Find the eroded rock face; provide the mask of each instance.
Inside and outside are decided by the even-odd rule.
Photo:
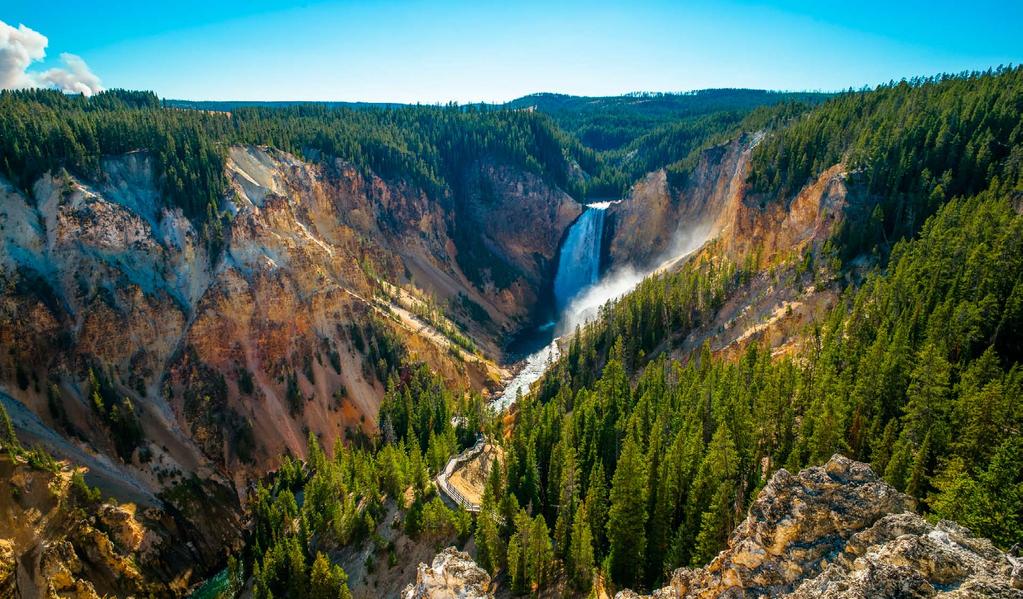
[[[14,543],[6,539],[0,539],[0,595],[5,597],[14,595],[15,587],[15,576],[16,566],[14,548]]]
[[[402,593],[402,599],[477,599],[492,598],[493,594],[489,590],[491,580],[489,574],[475,563],[467,553],[459,551],[452,547],[448,547],[435,556],[431,565],[422,563],[418,566],[416,582],[407,586]]]
[[[707,240],[720,239],[723,254],[736,258],[756,253],[762,266],[768,266],[813,244],[821,244],[831,236],[842,219],[850,196],[843,164],[834,165],[805,186],[794,196],[781,201],[751,193],[746,180],[749,173],[751,153],[763,137],[762,133],[742,135],[726,143],[704,150],[686,180],[671,185],[664,170],[651,173],[634,185],[626,198],[608,209],[608,228],[607,267],[612,269],[629,265],[645,270],[664,264],[697,249]]]
[[[653,597],[693,598],[783,596],[804,599],[820,597],[850,599],[881,597],[1023,597],[1023,579],[1015,559],[994,547],[989,540],[973,537],[966,529],[945,520],[934,526],[912,512],[913,500],[884,483],[867,465],[836,455],[825,466],[806,469],[795,476],[784,470],[777,471],[751,507],[747,519],[732,533],[728,548],[702,569],[681,568],[673,574],[670,585],[655,592]],[[629,590],[617,594],[622,599],[638,596]]]
[[[932,526],[913,512],[886,516],[870,528],[850,538],[844,550],[822,574],[803,583],[790,596],[794,598],[861,599],[876,597],[1023,597],[1023,574],[1020,562],[994,547],[989,540],[973,537],[968,530],[952,522],[944,521]]]
[[[27,191],[0,180],[0,374],[0,397],[26,445],[39,443],[56,456],[89,467],[89,482],[120,501],[137,503],[150,535],[131,528],[127,514],[113,510],[102,515],[115,549],[148,554],[161,530],[169,534],[159,572],[163,580],[190,582],[218,565],[225,551],[241,540],[240,512],[247,481],[275,467],[282,454],[303,455],[309,431],[319,434],[328,448],[348,434],[375,433],[378,408],[397,353],[426,364],[455,390],[497,390],[503,372],[489,358],[499,357],[501,340],[527,324],[552,269],[561,235],[582,208],[551,182],[489,156],[465,167],[463,194],[446,190],[433,197],[402,180],[386,180],[339,160],[308,161],[266,147],[231,147],[225,163],[229,189],[220,206],[231,214],[215,244],[202,235],[201,227],[161,197],[157,164],[145,151],[104,158],[94,180],[63,172],[46,174]],[[465,330],[484,355],[463,353],[435,327],[397,309],[395,291],[432,300]],[[143,432],[139,443],[118,446],[108,416],[92,399],[98,386],[109,401],[129,400]]]
[[[457,359],[420,326],[382,318],[388,307],[374,281],[417,287],[460,323],[490,358],[499,356],[500,339],[526,325],[553,269],[560,237],[582,208],[565,193],[538,176],[486,156],[466,167],[464,193],[432,196],[402,181],[388,181],[338,160],[312,163],[272,148],[231,147],[225,166],[230,190],[220,204],[233,215],[224,226],[222,251],[212,251],[195,224],[161,198],[155,164],[145,151],[105,159],[95,182],[64,173],[44,175],[28,194],[0,180],[0,346],[0,387],[59,433],[77,435],[108,456],[116,449],[92,407],[89,368],[109,382],[109,394],[131,399],[145,430],[140,484],[156,491],[191,471],[215,478],[226,472],[240,488],[248,473],[266,471],[283,451],[302,453],[308,429],[329,440],[359,428],[372,433],[386,377],[364,358],[375,338],[391,333],[407,346],[412,359],[425,362],[455,389],[496,390],[493,368],[475,359]],[[368,331],[371,320],[380,320],[382,330]]]
[[[62,462],[54,471],[34,469],[24,459],[2,454],[0,458],[0,479],[8,484],[0,487],[0,598],[65,597],[88,599],[117,596],[179,596],[186,590],[164,580],[157,573],[167,569],[175,539],[154,538],[149,528],[157,523],[149,517],[136,517],[136,506],[132,504],[115,505],[82,498],[74,489],[71,481],[77,470]]]
[[[634,185],[626,199],[608,209],[609,228],[608,261],[610,268],[630,264],[639,268],[649,268],[675,256],[700,238],[716,236],[729,224],[742,198],[749,167],[749,156],[759,136],[742,136],[727,143],[703,151],[695,167],[684,184],[677,188],[670,186],[666,171],[660,170],[649,174]]]

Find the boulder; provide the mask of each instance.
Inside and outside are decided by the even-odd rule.
[[[481,599],[494,597],[489,588],[491,579],[488,573],[476,564],[468,554],[457,550],[453,547],[448,547],[435,556],[431,565],[420,563],[417,572],[416,583],[407,585],[402,594],[402,599]]]

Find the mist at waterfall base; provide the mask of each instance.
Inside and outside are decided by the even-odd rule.
[[[570,228],[561,249],[553,290],[558,316],[556,320],[542,325],[521,340],[516,348],[527,355],[524,366],[505,388],[494,404],[494,408],[499,412],[509,407],[521,395],[528,393],[530,387],[561,354],[557,341],[560,336],[572,333],[576,328],[597,317],[601,306],[630,292],[647,276],[670,267],[702,246],[710,236],[713,227],[707,222],[678,228],[666,253],[652,263],[657,266],[642,271],[627,265],[600,277],[600,263],[604,217],[611,202],[590,205]]]
[[[700,248],[710,236],[713,226],[709,223],[698,224],[682,227],[674,234],[672,242],[665,254],[651,262],[657,266],[646,270],[637,270],[629,264],[608,273],[596,283],[580,290],[574,298],[560,313],[554,332],[556,337],[571,333],[579,326],[583,325],[597,317],[601,306],[630,292],[644,279],[654,273],[668,268]]]

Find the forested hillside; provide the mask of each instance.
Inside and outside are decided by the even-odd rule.
[[[505,105],[512,108],[531,108],[550,115],[563,130],[574,135],[585,145],[597,151],[620,150],[652,130],[665,125],[694,120],[710,115],[742,115],[762,106],[769,106],[782,103],[819,103],[831,94],[808,92],[782,92],[748,89],[707,89],[680,93],[639,93],[608,97],[589,97],[547,93],[534,94],[511,101]]]
[[[539,395],[522,402],[511,444],[507,483],[522,505],[531,505],[562,530],[587,517],[598,561],[606,556],[612,579],[627,586],[649,586],[680,565],[702,565],[718,552],[760,484],[778,467],[798,468],[822,462],[837,451],[871,463],[894,486],[920,499],[933,516],[955,519],[1008,548],[1023,536],[1023,411],[1018,401],[1023,389],[1019,342],[1023,219],[1004,196],[992,190],[970,200],[953,200],[928,222],[920,239],[897,244],[887,273],[874,276],[859,290],[849,290],[842,305],[814,332],[802,358],[772,358],[769,351],[753,343],[738,362],[714,358],[707,350],[684,363],[656,359],[640,367],[623,367],[641,362],[649,325],[628,312],[647,307],[658,327],[687,326],[675,314],[700,315],[700,306],[712,307],[717,296],[704,286],[714,280],[694,266],[690,273],[649,282],[605,315],[617,324],[591,326],[549,376]],[[598,350],[607,326],[619,331],[596,379]],[[557,553],[572,568],[577,557],[564,537]],[[740,273],[723,278],[732,285],[741,283]],[[636,578],[634,563],[644,563],[643,577]]]
[[[594,98],[541,94],[526,97],[510,102],[509,106],[530,107],[550,115],[558,125],[592,153],[594,166],[585,188],[588,197],[597,199],[620,198],[627,194],[630,186],[644,175],[666,167],[674,185],[681,183],[700,150],[746,131],[755,131],[771,123],[800,113],[828,98],[831,94],[776,92],[759,90],[721,89],[675,94],[634,94],[620,97]]]
[[[837,451],[871,463],[894,486],[916,497],[930,517],[957,519],[1006,548],[1023,539],[1023,412],[1018,400],[1023,389],[1019,341],[1023,291],[1020,117],[1023,97],[1019,70],[899,83],[873,92],[839,97],[776,130],[756,153],[756,167],[749,179],[755,190],[772,189],[769,201],[784,201],[810,176],[834,161],[852,163],[851,181],[864,186],[880,212],[898,205],[895,229],[883,218],[848,221],[843,236],[890,240],[890,261],[858,286],[848,286],[827,318],[806,330],[800,356],[773,358],[769,348],[753,343],[737,361],[713,355],[708,348],[680,361],[663,359],[670,344],[697,326],[752,274],[752,266],[715,262],[713,247],[676,274],[656,276],[603,312],[601,318],[578,333],[568,351],[520,406],[509,447],[506,482],[519,504],[542,516],[553,531],[554,554],[583,589],[589,584],[588,566],[602,563],[615,584],[648,588],[680,565],[702,565],[717,553],[757,490],[775,469],[819,464]],[[794,267],[790,285],[837,283],[844,269],[828,244]],[[786,157],[795,147],[821,157],[787,188],[780,175],[765,184],[764,173],[787,172]],[[940,155],[920,128],[936,132],[956,126]],[[944,186],[919,172],[922,164],[946,174]],[[895,241],[917,230],[911,223],[934,211],[915,239]],[[817,125],[830,119],[838,122],[835,141]],[[544,570],[525,568],[523,575],[541,583]],[[480,546],[499,545],[499,536],[479,538]],[[509,552],[508,562],[490,562],[518,568]],[[592,537],[592,547],[572,543]]]
[[[23,187],[32,183],[43,173],[60,167],[85,176],[97,175],[100,157],[143,149],[156,155],[165,198],[193,218],[204,219],[209,211],[215,211],[225,189],[223,170],[225,149],[232,144],[264,144],[295,153],[336,157],[388,178],[405,179],[436,197],[459,182],[452,179],[465,161],[493,154],[541,174],[569,190],[580,184],[569,176],[568,162],[572,145],[564,145],[560,135],[549,119],[538,113],[479,108],[413,106],[359,110],[315,104],[273,108],[261,107],[239,108],[229,113],[164,108],[153,93],[113,90],[90,97],[70,96],[52,90],[0,91],[0,148],[3,156],[2,173]]]
[[[751,188],[772,200],[786,200],[827,168],[842,161],[856,182],[874,199],[873,207],[849,220],[841,238],[844,259],[878,248],[886,252],[895,241],[919,230],[926,218],[952,197],[970,197],[1007,176],[1014,183],[1023,139],[1023,108],[1023,70],[1017,67],[993,71],[921,78],[880,87],[871,93],[845,93],[790,123],[776,135],[769,136],[754,152]],[[1008,165],[1014,171],[1002,172]]]
[[[918,216],[893,229],[885,218],[860,219],[852,211],[839,236],[763,273],[754,255],[727,257],[715,241],[679,270],[652,276],[573,335],[564,353],[529,395],[520,399],[505,438],[505,463],[491,472],[473,530],[478,562],[516,592],[587,593],[598,568],[612,587],[655,588],[680,566],[705,564],[716,555],[754,497],[776,470],[824,463],[835,452],[870,463],[893,486],[918,499],[920,509],[929,519],[952,518],[1005,548],[1023,540],[1023,372],[1018,365],[1023,354],[1023,166],[1019,133],[1021,97],[1018,70],[912,82],[839,97],[814,110],[773,111],[759,122],[771,128],[750,176],[751,195],[765,202],[787,202],[802,184],[764,183],[765,173],[781,172],[791,142],[828,115],[841,121],[851,140],[872,136],[880,123],[907,122],[884,137],[884,154],[905,147],[904,172],[883,161],[862,159],[862,147],[849,140],[820,161],[851,164],[849,180],[870,202],[869,215],[895,205]],[[495,431],[496,424],[469,403],[461,406],[459,441],[447,423],[454,402],[418,374],[411,385],[394,387],[382,408],[383,436],[375,462],[337,480],[344,492],[384,486],[389,497],[410,483],[416,492],[403,527],[418,534],[465,534],[466,518],[431,499],[416,480],[442,466],[442,452],[470,443],[471,430]],[[772,348],[754,340],[735,358],[712,352],[709,344],[681,359],[672,349],[691,331],[709,323],[725,302],[740,295],[755,277],[771,277],[777,284],[839,289],[838,305],[801,332],[800,352],[772,355]],[[987,174],[966,179],[947,194],[923,185],[916,169],[931,146],[911,150],[909,118],[898,107],[917,101],[913,114],[941,114],[944,123],[958,123],[981,110],[1000,116],[952,135],[958,163]],[[274,592],[295,588],[284,580],[305,580],[323,538],[322,533],[289,550],[305,556],[306,571],[283,575],[284,548],[265,553],[260,573]],[[279,483],[275,483],[276,510],[309,530],[307,508],[296,509]],[[354,523],[342,510],[333,519],[343,540]],[[946,157],[925,159],[940,172],[957,171]],[[313,449],[311,471],[319,474],[329,464]],[[335,459],[345,472],[353,458],[346,452]],[[826,152],[804,139],[806,152]],[[874,239],[869,245],[853,245],[848,239]],[[990,156],[976,148],[998,148]],[[816,166],[798,177],[816,175]]]
[[[405,507],[401,528],[408,537],[425,540],[459,538],[464,542],[471,534],[472,520],[468,512],[447,508],[429,482],[459,447],[459,437],[470,443],[478,429],[488,424],[480,419],[484,412],[480,397],[456,402],[440,380],[421,367],[410,372],[407,381],[391,387],[382,409],[388,438],[384,444],[337,446],[333,456],[325,454],[314,434],[309,437],[306,460],[302,462],[287,457],[267,485],[259,484],[254,492],[251,511],[254,519],[251,537],[242,559],[231,571],[230,585],[241,587],[243,572],[253,575],[253,592],[256,597],[350,597],[346,572],[328,560],[327,555],[346,546],[375,542],[388,559],[397,562],[394,546],[381,543],[377,530],[386,513],[386,504]],[[458,428],[451,424],[450,410],[464,418]],[[410,490],[411,499],[406,506],[406,491]],[[298,534],[291,526],[298,521]]]
[[[0,91],[0,173],[27,189],[42,173],[61,168],[89,178],[98,175],[100,157],[147,149],[156,158],[164,199],[197,222],[210,222],[207,235],[218,235],[226,183],[223,174],[225,150],[232,144],[268,145],[311,158],[339,158],[388,179],[409,181],[434,197],[461,193],[459,174],[465,163],[491,154],[535,172],[579,199],[623,196],[634,181],[649,172],[669,165],[673,172],[684,171],[684,161],[705,144],[735,134],[744,120],[747,129],[769,117],[746,118],[758,108],[780,105],[763,114],[798,112],[828,96],[823,94],[766,92],[759,90],[708,90],[686,94],[663,94],[597,98],[546,95],[528,96],[505,105],[421,106],[332,103],[163,103],[152,93],[110,89],[92,97],[70,96],[52,90]]]

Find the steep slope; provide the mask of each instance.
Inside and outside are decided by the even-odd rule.
[[[608,209],[606,256],[608,277],[613,279],[618,272],[675,273],[687,260],[739,264],[749,270],[750,280],[734,289],[725,302],[706,321],[661,345],[657,351],[670,350],[673,357],[684,358],[708,341],[715,352],[739,352],[747,343],[765,339],[778,351],[795,351],[792,344],[805,324],[821,317],[836,303],[839,281],[821,279],[816,286],[786,285],[780,281],[800,279],[801,261],[808,255],[827,261],[825,244],[842,228],[848,210],[858,211],[867,198],[850,180],[842,165],[833,166],[803,188],[789,203],[765,202],[747,185],[751,155],[764,136],[763,132],[740,136],[729,142],[703,150],[682,187],[672,188],[664,170],[656,171],[634,185],[628,197]]]
[[[734,260],[756,254],[758,267],[772,265],[802,253],[810,245],[820,245],[835,233],[851,200],[860,202],[858,194],[850,198],[848,177],[842,164],[835,164],[800,190],[790,202],[765,202],[762,197],[752,192],[748,183],[752,153],[765,136],[760,132],[741,135],[726,143],[702,151],[696,164],[680,188],[671,188],[664,170],[655,171],[634,186],[626,199],[609,207],[608,269],[627,264],[645,270],[660,266],[708,239],[721,239],[721,245],[716,249]]]
[[[375,278],[412,285],[454,308],[491,355],[496,355],[497,335],[525,324],[547,281],[561,232],[580,211],[578,205],[534,176],[493,162],[479,163],[466,173],[470,190],[461,206],[448,209],[410,188],[366,176],[340,161],[328,166],[313,165],[276,150],[235,147],[227,163],[236,214],[228,227],[223,261],[214,262],[189,221],[169,210],[159,210],[151,161],[143,152],[105,161],[103,182],[90,184],[67,175],[43,177],[30,198],[6,186],[3,209],[5,290],[8,392],[48,421],[53,417],[46,403],[57,403],[70,423],[90,422],[84,372],[93,365],[121,393],[142,401],[143,421],[178,437],[176,442],[147,429],[147,437],[184,451],[173,459],[193,470],[199,459],[180,438],[193,436],[205,453],[224,462],[222,430],[245,431],[247,420],[262,439],[280,438],[283,445],[299,452],[304,442],[303,421],[323,433],[372,423],[386,373],[358,357],[367,351],[386,352],[386,336],[395,336],[457,387],[481,389],[494,386],[493,370],[467,354],[453,361],[448,347],[424,329],[421,335],[389,317],[391,300]],[[451,220],[480,233],[476,241],[506,261],[507,285],[476,287],[461,273],[448,232]],[[309,417],[297,420],[292,434],[274,429],[307,402],[287,406],[289,391],[312,400]],[[174,423],[175,410],[183,414],[185,434]],[[532,237],[514,234],[528,222]],[[274,455],[281,447],[273,443],[265,452]],[[55,345],[54,336],[68,339]]]
[[[671,189],[665,170],[655,171],[634,186],[624,201],[611,206],[608,211],[608,269],[627,264],[640,269],[648,270],[675,256],[687,236],[710,238],[719,237],[734,217],[742,200],[751,151],[762,135],[740,137],[730,142],[703,151],[692,173],[681,189]]]
[[[27,195],[3,183],[0,212],[0,339],[7,350],[0,360],[1,397],[22,437],[64,458],[90,465],[87,479],[112,495],[160,508],[170,504],[187,518],[204,518],[188,508],[196,492],[237,497],[224,508],[236,511],[247,480],[274,467],[283,453],[303,454],[309,430],[324,437],[326,444],[375,432],[377,413],[388,377],[402,375],[405,363],[424,362],[454,390],[490,392],[507,373],[486,356],[499,357],[500,336],[528,323],[550,274],[561,233],[582,209],[568,196],[539,177],[495,159],[482,159],[465,170],[466,190],[459,200],[434,201],[408,184],[387,182],[341,161],[313,164],[273,149],[238,145],[229,149],[226,167],[233,215],[224,228],[222,251],[206,243],[191,221],[161,201],[154,161],[145,151],[102,160],[102,176],[87,181],[64,172],[44,175]],[[453,227],[496,258],[477,274],[486,281],[501,263],[503,284],[476,285],[462,272]],[[513,234],[529,222],[530,237]],[[444,313],[464,324],[467,336]]]
[[[708,149],[680,185],[655,174],[634,188],[634,196],[608,209],[615,225],[608,248],[613,276],[630,266],[628,255],[635,252],[639,271],[656,270],[567,341],[561,356],[515,410],[503,482],[527,515],[543,519],[553,546],[552,568],[563,565],[576,588],[591,588],[585,565],[595,564],[615,586],[658,587],[681,565],[700,566],[713,560],[762,484],[780,467],[795,469],[822,463],[837,451],[870,463],[891,487],[916,499],[922,513],[959,522],[1006,550],[1020,541],[1023,446],[1020,436],[1020,295],[1021,188],[1020,69],[991,73],[923,80],[838,99],[791,121],[776,122],[758,143],[755,135]],[[664,251],[690,227],[709,226],[710,238],[690,256],[665,263]],[[511,569],[525,568],[526,584],[553,585],[546,573],[517,554]],[[775,168],[793,187],[765,192],[758,181]],[[591,550],[577,553],[570,534],[592,537]],[[507,513],[504,505],[484,507],[483,519]],[[974,195],[951,198],[945,182]],[[943,144],[931,145],[944,132],[958,131]],[[500,535],[475,539],[499,547]],[[922,165],[948,175],[930,177]],[[648,237],[655,250],[641,252]]]
[[[610,272],[654,273],[565,344],[561,359],[499,427],[472,393],[500,387],[499,340],[541,316],[560,240],[581,209],[562,189],[586,189],[585,152],[540,121],[515,112],[479,128],[489,113],[405,109],[378,113],[299,108],[279,119],[259,110],[210,118],[225,154],[210,154],[200,137],[197,160],[139,151],[98,160],[99,170],[51,171],[3,197],[0,336],[14,350],[0,358],[3,399],[21,435],[71,459],[92,461],[90,480],[148,507],[176,514],[207,537],[194,572],[169,567],[163,582],[212,568],[229,542],[201,513],[206,496],[233,518],[246,498],[254,503],[252,541],[244,559],[256,595],[282,594],[317,573],[343,589],[347,580],[328,562],[344,552],[397,559],[373,533],[383,517],[421,539],[467,536],[472,521],[431,494],[430,475],[484,430],[502,441],[507,459],[486,478],[475,544],[491,573],[507,568],[514,590],[589,588],[594,568],[613,585],[649,588],[669,580],[713,594],[749,587],[756,593],[798,592],[795,582],[813,578],[806,592],[945,591],[998,583],[1005,563],[950,524],[931,529],[908,515],[892,526],[932,538],[947,535],[967,570],[904,576],[909,587],[888,588],[887,562],[845,563],[826,578],[815,577],[855,531],[885,520],[871,508],[901,511],[909,505],[855,465],[809,472],[788,518],[774,523],[770,505],[729,555],[717,556],[761,485],[784,495],[785,473],[843,452],[871,463],[891,487],[914,497],[935,516],[958,519],[1004,548],[1018,542],[1023,448],[1019,436],[1021,290],[1019,69],[849,93],[809,113],[787,114],[700,153],[691,169],[650,172],[607,214],[606,259]],[[868,557],[908,554],[952,558],[926,545],[893,546],[880,529]],[[863,486],[895,503],[844,505],[829,481]],[[177,180],[181,163],[189,180],[206,176],[223,200],[207,204]],[[257,135],[285,141],[307,158],[257,145],[228,145]],[[839,506],[839,515],[802,508],[821,495]],[[780,530],[785,538],[776,556],[762,540]],[[245,485],[280,465],[268,487]],[[409,508],[402,516],[383,508],[388,500]],[[352,162],[328,157],[340,147]],[[711,568],[669,573],[710,562]]]

